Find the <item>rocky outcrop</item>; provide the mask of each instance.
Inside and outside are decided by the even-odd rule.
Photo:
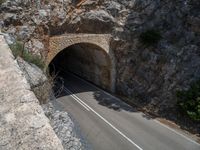
[[[44,74],[42,70],[35,65],[34,64],[30,64],[22,59],[22,58],[19,57],[16,59],[17,61],[21,71],[23,72],[23,76],[25,76],[26,80],[27,80],[31,87],[36,87],[41,85],[41,84],[46,82],[47,81],[47,77]]]
[[[115,22],[113,17],[104,10],[92,10],[88,12],[87,12],[80,16],[80,19],[79,32],[96,33],[111,33]]]
[[[35,96],[30,90],[30,86],[26,80],[22,75],[22,73],[19,68],[7,44],[2,36],[0,36],[0,50],[1,48],[0,57],[0,109],[0,149],[4,150],[17,149],[35,149],[42,150],[46,149],[51,150],[63,150],[63,147],[60,141],[54,132],[38,101]]]

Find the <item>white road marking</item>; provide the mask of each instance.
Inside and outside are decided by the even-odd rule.
[[[72,93],[69,89],[65,88],[63,89],[67,90],[65,91],[71,94],[72,96],[70,97],[73,97],[76,101],[80,101],[79,102],[85,109],[89,109],[90,110],[95,114],[106,123],[112,128],[116,131],[127,140],[136,147],[140,150],[144,150],[134,142],[119,130],[108,121],[104,118],[98,113],[94,110],[88,105],[80,99],[80,98],[73,94]]]
[[[91,110],[80,101],[75,97],[75,95],[70,93],[71,95],[70,96],[74,99],[81,105],[88,111],[89,111]]]
[[[184,135],[178,131],[177,131],[162,123],[155,119],[152,120],[156,123],[157,123],[162,126],[168,129],[178,135],[186,139],[195,144],[200,145],[200,144],[195,141],[192,139]],[[118,98],[109,93],[105,91],[104,91],[96,86],[86,81],[79,77],[74,75],[75,74],[70,73],[72,76],[73,76],[79,79],[87,84],[88,84],[97,89],[104,92],[105,93],[110,96],[123,103],[129,106],[130,108],[131,106]],[[61,70],[67,73],[69,73],[62,69]]]
[[[162,123],[155,119],[152,120],[156,123],[157,123],[162,126],[168,129],[178,135],[186,139],[195,144],[200,145],[200,144],[195,141],[192,139],[173,129],[170,127]],[[102,91],[108,95],[112,97],[126,105],[128,105],[130,108],[131,106],[118,98],[109,93],[105,91],[103,91],[103,90],[88,82],[77,76],[75,76],[75,75],[70,73],[71,75],[79,79],[85,83],[90,85],[95,88],[101,91]]]

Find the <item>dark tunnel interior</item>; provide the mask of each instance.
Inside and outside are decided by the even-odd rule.
[[[104,50],[97,46],[92,44],[84,43],[79,43],[66,48],[56,55],[49,65],[49,68],[50,74],[60,74],[62,71],[62,76],[65,72],[69,72],[79,76],[80,77],[108,91],[112,90],[111,89],[111,61],[109,56]]]

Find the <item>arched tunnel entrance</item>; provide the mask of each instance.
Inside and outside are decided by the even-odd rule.
[[[113,71],[113,64],[112,59],[107,52],[98,46],[93,44],[87,43],[80,43],[69,46],[57,54],[50,63],[49,65],[49,69],[50,73],[65,72],[69,72],[74,74],[98,86],[105,90],[114,92],[113,87],[114,87],[112,78],[114,78]]]

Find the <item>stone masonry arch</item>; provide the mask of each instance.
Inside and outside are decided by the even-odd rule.
[[[76,44],[83,43],[87,43],[92,44],[97,46],[102,50],[109,56],[111,64],[110,71],[111,77],[111,86],[110,91],[115,92],[115,83],[116,77],[115,62],[115,58],[113,52],[110,47],[110,43],[111,35],[109,34],[65,34],[67,35],[62,35],[58,36],[50,37],[49,41],[49,45],[48,52],[46,59],[46,65],[47,67],[56,56],[56,55],[62,51],[66,48]]]

